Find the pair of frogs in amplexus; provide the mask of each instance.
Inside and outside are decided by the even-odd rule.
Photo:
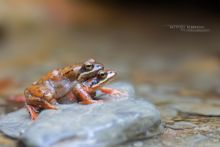
[[[25,89],[24,93],[25,97],[25,103],[28,111],[32,120],[35,120],[40,112],[45,109],[57,109],[56,105],[58,100],[66,96],[70,96],[70,99],[73,99],[73,96],[79,103],[83,104],[102,103],[104,102],[101,100],[95,100],[96,91],[99,90],[103,93],[115,96],[127,95],[126,93],[115,89],[103,87],[105,84],[115,77],[116,72],[108,69],[104,69],[104,65],[95,61],[94,59],[89,59],[82,64],[72,65],[50,71],[39,80],[35,82],[31,85]]]

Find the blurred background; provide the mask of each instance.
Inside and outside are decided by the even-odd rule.
[[[108,68],[115,70],[119,73],[116,81],[128,81],[134,84],[137,88],[146,85],[169,85],[177,87],[215,93],[220,95],[220,70],[219,66],[220,62],[220,43],[219,39],[220,35],[220,9],[215,1],[202,1],[196,0],[176,1],[172,0],[162,1],[158,0],[150,1],[144,1],[138,0],[134,1],[118,0],[28,0],[0,0],[0,91],[1,95],[6,95],[14,93],[23,92],[24,87],[28,85],[50,70],[59,67],[80,62],[92,57],[101,62]]]
[[[143,1],[139,0],[131,1],[123,0],[20,0],[0,0],[0,116],[24,106],[23,102],[18,103],[19,97],[23,95],[24,88],[52,69],[68,65],[82,62],[89,58],[94,58],[98,61],[104,64],[106,68],[110,68],[118,72],[117,78],[114,81],[126,81],[132,83],[136,89],[137,95],[143,97],[147,100],[155,104],[161,113],[162,121],[165,125],[165,130],[161,137],[148,140],[143,144],[148,144],[152,141],[153,146],[157,143],[169,146],[175,146],[178,144],[183,146],[195,144],[200,146],[207,144],[219,146],[220,138],[219,132],[220,80],[220,8],[216,1],[187,0],[183,1],[167,0],[166,1],[158,0]],[[0,134],[0,145],[16,146],[16,140],[12,140]],[[184,126],[178,125],[179,129],[172,129],[180,120]],[[189,123],[196,124],[196,128],[187,129]],[[15,98],[17,102],[12,101]],[[178,111],[172,108],[178,108]],[[198,139],[201,143],[198,145]]]

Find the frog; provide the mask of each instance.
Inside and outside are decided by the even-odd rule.
[[[98,99],[95,97],[98,90],[103,93],[112,96],[117,96],[115,97],[122,96],[127,96],[127,93],[123,92],[125,91],[116,90],[118,89],[104,87],[104,85],[105,85],[114,79],[117,74],[116,72],[112,70],[107,69],[105,70],[100,70],[95,77],[88,79],[88,80],[81,83],[76,84],[73,88],[72,91],[74,96],[80,100],[79,103],[82,104],[88,104],[99,103],[103,103],[103,100]]]
[[[102,70],[104,69],[104,65],[95,61],[95,59],[88,59],[82,64],[77,64],[66,66],[61,68],[55,69],[49,72],[37,81],[34,82],[24,90],[25,101],[25,105],[29,113],[32,120],[35,120],[40,112],[41,111],[45,109],[52,109],[57,110],[56,104],[58,104],[57,100],[65,95],[69,92],[76,86],[85,81],[97,75],[98,71]]]

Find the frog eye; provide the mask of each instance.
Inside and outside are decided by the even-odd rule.
[[[107,77],[107,73],[103,71],[99,71],[98,74],[98,78],[99,78],[103,79]]]
[[[85,69],[88,71],[92,70],[94,66],[93,64],[89,62],[85,62],[84,65]]]

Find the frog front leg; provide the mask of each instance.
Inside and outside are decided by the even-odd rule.
[[[83,104],[88,104],[99,103],[103,103],[103,101],[101,100],[93,100],[93,99],[89,93],[89,92],[87,87],[83,87],[80,83],[77,83],[72,89],[73,94],[78,98],[80,102],[78,103]]]

